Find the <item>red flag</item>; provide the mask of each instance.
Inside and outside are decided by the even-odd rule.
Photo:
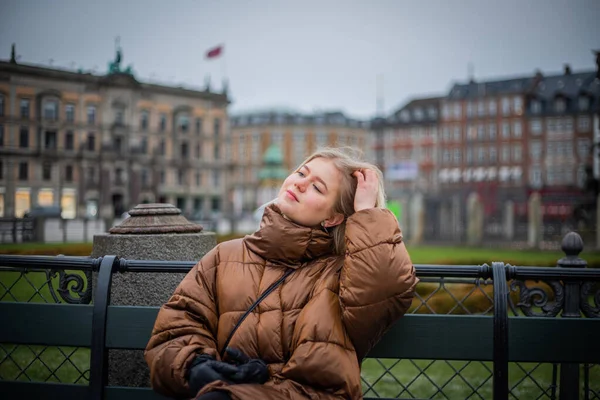
[[[219,46],[213,48],[209,50],[206,54],[206,58],[211,59],[211,58],[215,58],[221,55],[223,48],[220,44]]]

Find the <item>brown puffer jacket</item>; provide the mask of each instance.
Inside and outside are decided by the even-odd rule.
[[[325,231],[300,226],[284,218],[275,204],[265,210],[259,231],[244,238],[222,243],[206,254],[182,281],[171,298],[160,310],[144,356],[150,367],[152,387],[158,392],[170,397],[192,397],[217,389],[226,391],[235,399],[361,399],[360,361],[393,323],[405,313],[411,302],[418,279],[403,242],[396,218],[386,209],[371,209],[358,212],[348,218],[346,229],[346,253],[343,257],[333,255],[333,241]],[[288,267],[296,270],[246,318],[235,333],[229,345],[240,350],[252,358],[260,358],[269,365],[270,378],[266,384],[244,384],[230,385],[220,381],[205,386],[198,394],[191,393],[185,377],[187,368],[196,354],[207,353],[218,358],[223,345],[239,318],[268,287],[282,276]]]

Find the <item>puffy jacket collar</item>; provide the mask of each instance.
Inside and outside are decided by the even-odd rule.
[[[270,204],[264,211],[259,230],[243,239],[250,250],[265,259],[277,263],[281,263],[288,267],[295,268],[299,267],[301,263],[326,255],[333,253],[334,246],[332,236],[320,229],[312,228],[299,225],[284,217],[276,204]]]

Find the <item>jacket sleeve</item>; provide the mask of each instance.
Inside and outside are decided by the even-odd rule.
[[[171,298],[160,309],[152,331],[150,340],[145,349],[144,356],[149,366],[151,384],[154,390],[168,397],[192,397],[196,393],[191,393],[187,383],[186,374],[187,367],[197,354],[206,353],[218,358],[216,336],[218,320],[215,283],[216,269],[218,261],[218,245],[205,255],[190,271],[179,284]]]
[[[342,318],[347,332],[355,348],[360,363],[370,349],[376,344],[395,321],[405,314],[413,299],[415,286],[418,282],[412,262],[402,240],[402,236],[396,217],[388,210],[377,207],[357,212],[348,218],[346,225],[346,252],[340,279],[340,299],[342,310]]]

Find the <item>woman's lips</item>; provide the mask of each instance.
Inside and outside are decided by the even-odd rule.
[[[285,191],[287,192],[288,196],[295,200],[296,201],[298,201],[298,199],[294,193],[290,190]]]

